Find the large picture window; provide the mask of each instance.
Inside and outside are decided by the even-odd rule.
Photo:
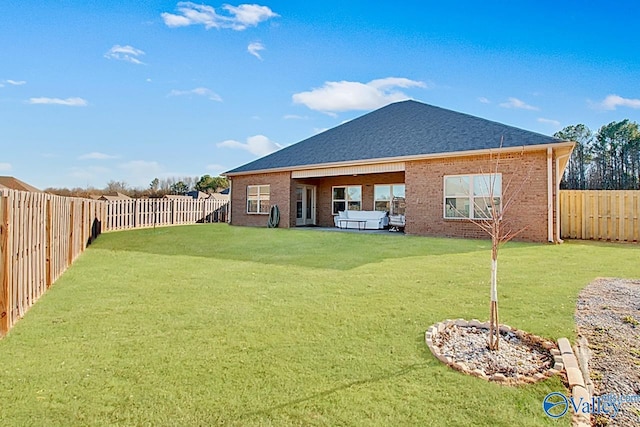
[[[405,184],[392,184],[390,185],[374,185],[374,207],[376,211],[390,211],[390,206],[391,200],[395,197],[405,198]]]
[[[339,211],[352,210],[358,211],[362,209],[362,186],[337,186],[333,187],[332,196],[333,215],[337,215]]]
[[[252,214],[268,214],[270,209],[270,185],[249,185],[247,188],[247,213]]]
[[[492,218],[492,211],[494,206],[499,208],[501,205],[502,193],[502,178],[501,174],[482,174],[478,175],[466,175],[444,176],[444,217],[448,219],[464,218],[473,219],[485,219]],[[491,195],[494,199],[492,204]]]

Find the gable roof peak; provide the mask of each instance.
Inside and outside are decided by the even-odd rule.
[[[410,99],[392,103],[268,155],[234,169],[225,173],[231,175],[273,169],[282,169],[315,165],[394,158],[445,155],[449,153],[469,152],[499,148],[502,144],[504,148],[541,145],[562,142],[556,138],[470,115],[427,104]]]

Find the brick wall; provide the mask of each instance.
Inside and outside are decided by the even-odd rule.
[[[291,208],[291,202],[294,198],[295,187],[292,189],[290,176],[290,172],[277,172],[279,173],[247,175],[232,177],[231,206],[231,224],[233,225],[266,227],[268,219],[268,214],[247,214],[246,196],[247,192],[247,186],[252,185],[270,185],[270,201],[271,205],[278,205],[280,212],[280,223],[278,227],[287,228],[295,225],[295,218]]]
[[[488,238],[487,234],[476,225],[467,220],[453,219],[444,219],[444,197],[443,192],[445,175],[489,173],[492,169],[488,156],[470,156],[447,159],[438,159],[407,162],[405,174],[406,182],[406,212],[407,222],[405,232],[409,234],[437,236],[483,238]],[[547,192],[547,159],[545,150],[531,153],[508,155],[502,155],[498,172],[502,173],[503,201],[507,201],[521,186],[527,174],[529,177],[521,192],[514,196],[513,203],[505,216],[511,223],[512,229],[517,230],[527,227],[518,239],[536,241],[547,241],[547,217],[548,213]],[[506,188],[511,179],[511,184]]]
[[[374,185],[379,184],[393,184],[406,183],[406,233],[415,235],[480,238],[488,237],[478,226],[465,219],[443,219],[444,199],[444,175],[456,175],[489,173],[495,165],[490,163],[488,156],[469,156],[444,159],[409,161],[405,165],[405,172],[401,172],[305,179],[291,179],[289,172],[232,177],[232,208],[231,221],[232,225],[266,226],[268,215],[246,214],[246,185],[270,185],[271,203],[279,205],[281,217],[280,228],[295,227],[295,195],[296,184],[316,185],[316,218],[318,226],[333,227],[332,200],[332,186],[362,185],[362,210],[374,210]],[[516,195],[506,217],[510,221],[513,229],[527,228],[517,239],[544,242],[548,239],[547,159],[545,151],[502,155],[499,170],[502,175],[504,202],[521,187],[522,182],[526,180],[523,190]]]
[[[343,176],[329,177],[321,179],[296,180],[297,183],[311,185],[315,185],[317,189],[317,224],[320,226],[333,227],[334,223],[332,211],[332,188],[335,186],[362,185],[362,210],[374,210],[374,185],[379,184],[400,184],[404,183],[404,172],[395,172],[393,173],[386,173],[350,176]]]

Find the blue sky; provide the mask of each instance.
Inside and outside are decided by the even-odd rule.
[[[130,186],[147,187],[154,177],[216,175],[392,102],[408,98],[550,135],[567,125],[583,123],[595,130],[607,123],[627,118],[640,122],[640,36],[636,28],[640,9],[636,2],[522,1],[408,1],[395,3],[363,1],[266,1],[254,4],[241,3],[111,0],[3,0],[0,4],[0,175],[13,175],[37,187],[104,187],[109,180],[126,181]]]

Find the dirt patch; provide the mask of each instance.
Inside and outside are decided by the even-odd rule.
[[[640,280],[633,280],[602,278],[591,283],[579,293],[575,316],[578,334],[588,340],[590,353],[589,367],[590,375],[595,387],[594,396],[614,395],[640,395]],[[594,425],[621,426],[640,426],[640,402],[622,404],[620,411],[614,418],[604,417],[596,417],[593,421]]]

